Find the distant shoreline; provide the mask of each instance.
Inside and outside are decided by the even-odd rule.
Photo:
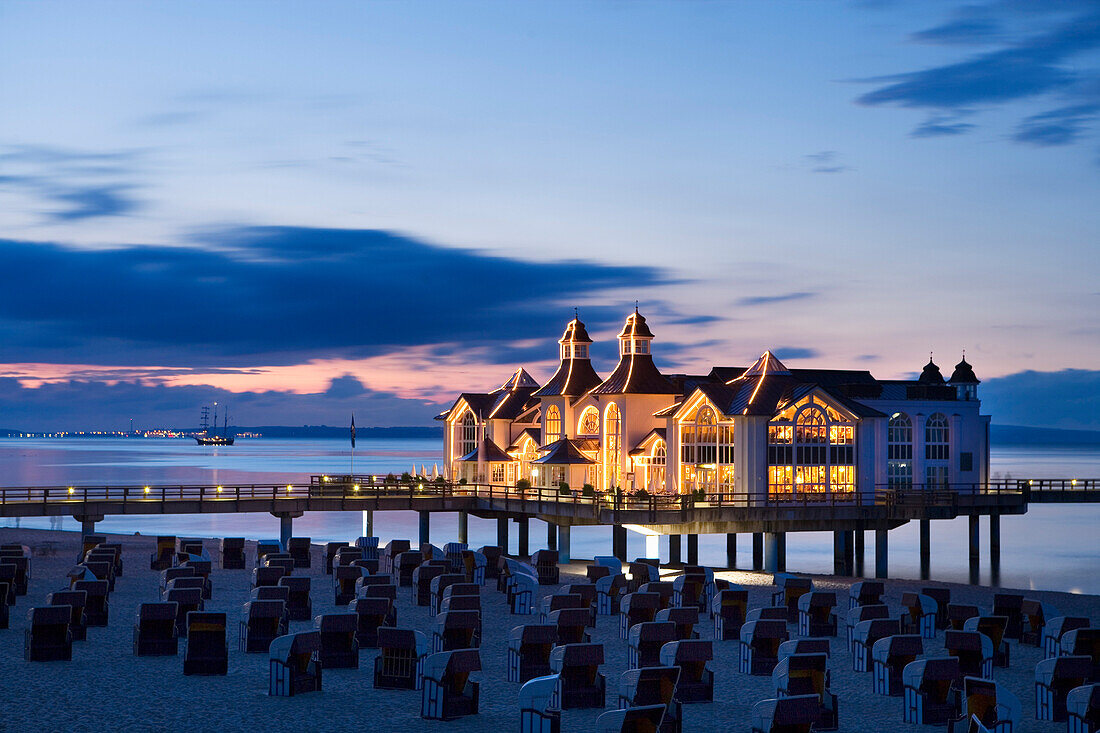
[[[122,438],[163,439],[169,440],[190,439],[192,434],[201,432],[201,428],[152,428],[133,432],[121,431],[87,431],[81,432],[59,431],[31,431],[7,429],[0,429],[0,438],[40,438],[89,439]],[[234,426],[227,428],[226,433],[245,439],[280,438],[335,438],[348,439],[350,435],[350,426]],[[408,439],[442,439],[442,426],[398,426],[394,427],[356,427],[358,439],[379,438]],[[175,436],[146,434],[154,432],[161,433],[166,432],[177,433]]]

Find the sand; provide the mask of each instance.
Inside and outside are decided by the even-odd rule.
[[[250,570],[213,570],[213,592],[206,609],[226,612],[229,622],[229,671],[226,677],[185,677],[182,673],[182,643],[179,657],[134,657],[132,624],[139,603],[158,600],[159,573],[147,569],[155,538],[140,536],[111,536],[109,541],[122,543],[125,571],[112,594],[110,626],[88,629],[88,641],[74,643],[72,662],[28,663],[22,658],[27,609],[44,603],[46,593],[66,586],[65,573],[74,563],[79,547],[79,534],[28,529],[0,529],[0,543],[26,543],[34,552],[29,592],[11,610],[11,628],[0,632],[0,731],[47,730],[83,731],[172,729],[189,731],[240,730],[274,731],[289,730],[410,730],[513,731],[518,729],[518,684],[506,682],[507,633],[512,627],[538,619],[511,615],[493,581],[483,589],[482,671],[473,677],[481,683],[480,714],[446,723],[420,718],[420,692],[373,689],[374,649],[362,650],[359,670],[325,670],[323,692],[287,698],[268,697],[268,656],[236,651],[236,630],[240,606],[248,599]],[[771,679],[737,672],[737,641],[714,644],[715,702],[683,706],[684,731],[750,731],[749,711],[755,702],[772,696]],[[838,695],[841,731],[934,730],[902,723],[902,699],[873,695],[870,673],[853,673],[845,642],[842,611],[838,636],[832,640],[832,691]],[[1043,656],[1038,648],[1011,642],[1011,669],[994,669],[994,678],[1017,693],[1023,705],[1022,731],[1064,731],[1066,724],[1035,721],[1034,666]],[[593,640],[605,644],[608,709],[616,707],[619,675],[627,668],[626,641],[618,638],[618,617],[599,617]],[[1051,603],[1065,614],[1088,616],[1100,624],[1100,597],[1024,590],[1025,595]],[[315,615],[335,610],[330,576],[324,574],[322,548],[314,547],[313,568],[296,572],[310,574]],[[770,605],[771,577],[762,573],[721,571],[715,574],[750,588],[750,608]],[[416,606],[407,587],[398,593],[399,626],[428,630],[432,626],[427,608]],[[951,588],[953,602],[976,604],[988,613],[994,589],[940,583]],[[563,712],[562,731],[589,731],[601,710],[572,710]],[[885,599],[896,616],[902,593],[927,583],[890,579]],[[835,589],[844,609],[851,580],[814,576],[816,589]],[[562,570],[562,583],[583,582],[585,563],[575,562]],[[942,653],[942,631],[934,641],[925,641],[926,657]],[[712,638],[712,624],[700,619],[701,638]],[[292,622],[291,631],[310,629],[311,622]],[[246,551],[249,569],[254,562],[254,542]],[[542,586],[544,596],[559,587]]]

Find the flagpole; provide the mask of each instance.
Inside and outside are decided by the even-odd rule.
[[[354,414],[351,415],[351,423],[350,434],[351,438],[350,461],[350,475],[354,478],[354,455],[356,435],[354,420]]]

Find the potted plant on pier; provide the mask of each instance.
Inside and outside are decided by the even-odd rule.
[[[531,489],[531,482],[527,479],[521,478],[516,481],[515,487],[519,493],[524,494]]]
[[[572,494],[570,487],[568,483],[563,481],[558,484],[558,491],[559,495],[566,496],[571,496]]]

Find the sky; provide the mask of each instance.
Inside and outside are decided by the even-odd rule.
[[[595,340],[595,366],[604,374],[615,364],[614,336],[636,301],[656,334],[655,359],[668,372],[705,373],[714,365],[745,365],[770,348],[791,366],[870,369],[879,378],[911,377],[932,355],[947,374],[966,350],[995,423],[1100,429],[1100,2],[1077,0],[920,0],[433,2],[0,2],[0,427],[45,430],[194,424],[204,401],[227,402],[237,424],[343,424],[353,410],[360,425],[424,425],[459,392],[492,389],[520,365],[542,380],[553,372],[560,333],[576,308]]]

